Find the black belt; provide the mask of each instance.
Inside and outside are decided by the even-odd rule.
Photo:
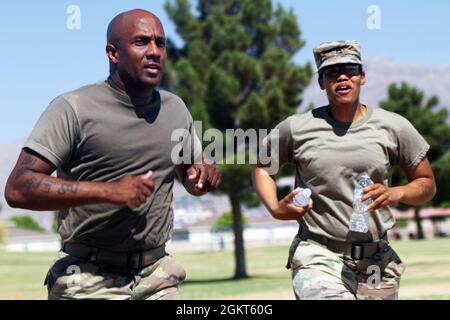
[[[307,241],[315,243],[333,252],[351,257],[355,260],[359,260],[372,257],[377,253],[384,249],[385,245],[389,245],[386,233],[378,240],[370,242],[347,242],[334,240],[311,232],[300,225],[298,234],[295,237],[290,247],[288,261],[286,266],[287,270],[291,268],[291,262],[297,248],[301,241]]]
[[[139,249],[126,252],[117,252],[84,245],[76,243],[66,243],[63,247],[62,251],[74,257],[101,264],[106,264],[114,266],[125,267],[131,269],[139,269],[145,267],[154,263],[158,260],[167,255],[164,245],[158,248],[145,250],[143,249]]]
[[[369,242],[346,242],[334,240],[326,237],[315,234],[305,229],[303,227],[299,238],[304,241],[309,241],[314,242],[325,247],[331,251],[349,256],[356,260],[360,260],[364,258],[369,258],[379,252],[383,245],[387,244],[387,237],[386,233],[380,240]]]

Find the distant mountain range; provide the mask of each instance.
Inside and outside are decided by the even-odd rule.
[[[424,91],[427,97],[434,95],[439,96],[440,106],[450,110],[450,66],[435,68],[409,64],[393,60],[387,57],[379,57],[375,58],[368,58],[363,62],[366,73],[366,84],[362,90],[361,102],[369,106],[377,107],[380,101],[386,99],[388,85],[392,83],[399,83],[404,81]],[[51,229],[53,218],[52,212],[32,212],[9,208],[4,199],[4,190],[7,179],[16,161],[25,138],[23,137],[5,144],[0,144],[0,201],[4,209],[0,213],[0,219],[5,220],[17,214],[29,214],[47,229]],[[229,204],[225,196],[220,197],[209,195],[199,198],[192,197],[177,183],[174,190],[174,210],[183,209],[187,218],[191,215],[201,215],[202,211],[208,210],[216,214],[229,210]],[[316,73],[309,86],[304,93],[302,105],[299,110],[303,110],[305,106],[312,102],[315,108],[327,104],[326,95],[319,87],[317,83],[317,75]]]

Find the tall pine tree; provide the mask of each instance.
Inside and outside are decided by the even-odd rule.
[[[450,147],[450,127],[447,123],[448,111],[444,108],[436,110],[439,103],[438,97],[434,96],[426,100],[423,92],[405,83],[399,85],[391,84],[388,89],[388,96],[387,100],[381,102],[380,106],[385,109],[399,114],[407,118],[431,146],[427,156],[436,174],[437,187],[438,193],[432,203],[437,206],[443,206],[449,199],[446,200],[441,191],[442,188],[449,189],[445,186],[441,184],[449,178],[440,177],[441,172],[448,172],[448,164],[449,158],[448,154]],[[407,183],[406,177],[397,167],[394,171],[392,181],[393,185],[399,185]],[[420,207],[415,207],[415,218],[417,226],[417,235],[420,240],[424,238],[420,215]]]
[[[188,0],[166,1],[165,7],[171,20],[175,23],[177,32],[183,41],[183,45],[179,48],[175,47],[172,41],[169,42],[169,61],[163,85],[178,94],[186,102],[195,120],[202,120],[203,129],[215,128],[225,133],[226,129],[270,129],[282,120],[296,112],[301,102],[301,94],[311,79],[312,69],[310,65],[300,66],[292,62],[292,58],[304,45],[297,19],[291,10],[286,10],[280,5],[274,7],[271,0],[198,0],[195,14]],[[252,165],[230,164],[221,165],[223,180],[220,191],[228,196],[232,211],[235,240],[235,257],[236,263],[235,278],[247,278],[241,209],[243,204],[254,205],[257,201],[252,187],[251,174]]]

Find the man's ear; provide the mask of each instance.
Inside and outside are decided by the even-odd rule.
[[[106,52],[109,59],[111,63],[116,64],[118,63],[118,56],[116,47],[114,44],[108,43],[106,46]]]

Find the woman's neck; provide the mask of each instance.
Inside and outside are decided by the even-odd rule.
[[[364,105],[360,104],[359,100],[351,105],[338,105],[330,104],[330,108],[332,115],[334,119],[340,122],[351,123],[356,122],[364,118],[367,111],[366,107]]]

